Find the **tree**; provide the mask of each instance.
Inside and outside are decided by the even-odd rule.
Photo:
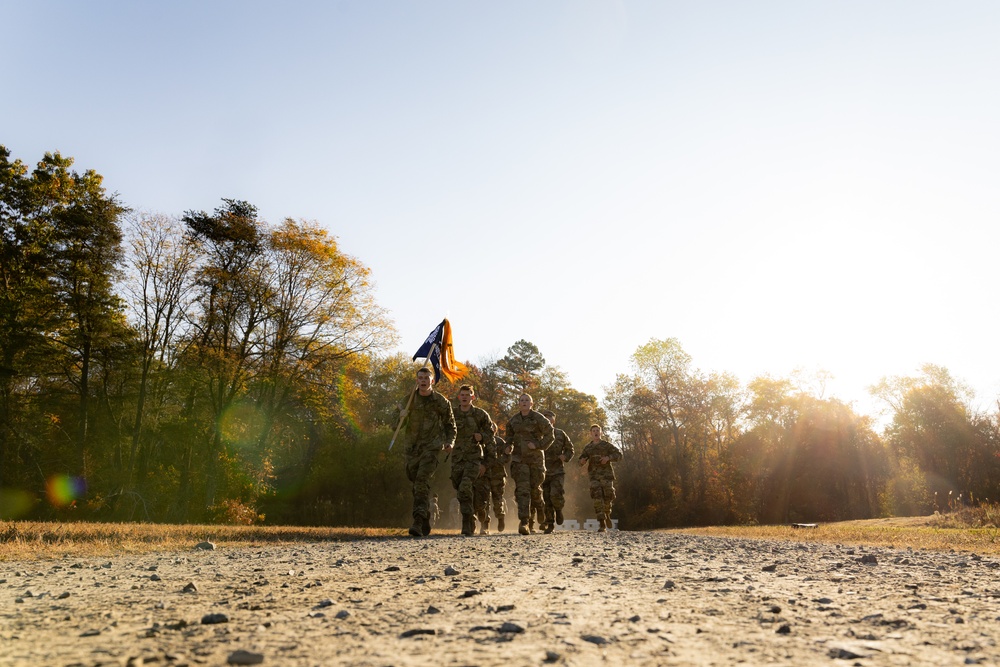
[[[972,391],[951,376],[945,368],[929,364],[922,367],[920,376],[884,378],[871,389],[874,394],[893,408],[893,418],[885,432],[886,441],[901,473],[914,467],[923,478],[923,483],[898,485],[927,494],[920,498],[894,500],[896,505],[910,507],[917,512],[946,508],[940,500],[935,507],[934,497],[941,499],[960,495],[984,498],[994,494],[1000,478],[998,471],[998,445],[991,420],[970,410],[967,405],[972,396]]]
[[[267,315],[268,287],[264,279],[264,264],[262,255],[266,241],[263,223],[257,219],[257,208],[244,201],[224,199],[225,206],[217,208],[213,214],[189,211],[182,218],[192,238],[199,246],[202,256],[197,276],[196,302],[199,309],[192,320],[192,336],[188,356],[199,382],[193,386],[186,411],[193,417],[198,396],[207,402],[209,423],[216,424],[246,390],[253,363],[259,360],[261,328]],[[207,440],[203,457],[205,480],[205,507],[214,507],[219,486],[223,483],[222,466],[235,463],[232,452],[226,450],[222,428],[207,429]],[[182,471],[182,503],[189,498],[194,459],[192,450]]]
[[[114,290],[120,267],[122,235],[118,223],[126,208],[104,190],[101,176],[92,170],[79,174],[70,170],[73,160],[56,154],[47,154],[33,173],[33,183],[44,217],[50,221],[52,231],[50,263],[52,274],[50,279],[59,313],[59,322],[54,338],[64,349],[64,374],[78,396],[78,412],[76,416],[75,443],[78,475],[87,478],[88,433],[91,421],[92,377],[95,356],[122,342],[129,334],[124,320],[122,304]]]
[[[502,396],[501,403],[505,412],[511,412],[521,393],[535,393],[542,382],[538,374],[545,368],[546,363],[537,346],[523,339],[516,342],[508,348],[504,357],[497,361],[497,370],[500,380],[500,387]]]
[[[165,393],[170,377],[176,373],[180,339],[187,331],[185,313],[191,309],[194,284],[194,268],[197,257],[195,244],[185,233],[179,220],[161,215],[142,214],[129,218],[127,226],[126,276],[123,286],[140,353],[138,384],[132,422],[130,442],[121,493],[133,493],[136,469],[141,457],[143,478],[151,454],[152,438],[143,449],[148,399],[152,398],[158,412],[171,400]],[[152,421],[158,425],[163,416],[158,414]]]
[[[50,281],[49,257],[52,229],[51,221],[36,215],[42,207],[33,175],[29,176],[26,166],[18,160],[11,161],[9,149],[0,145],[0,487],[13,485],[16,470],[22,470],[23,456],[30,456],[33,429],[28,422],[29,418],[23,400],[33,373],[44,373],[49,366],[53,349],[46,334],[55,328],[56,308]]]

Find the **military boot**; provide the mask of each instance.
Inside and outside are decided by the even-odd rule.
[[[610,513],[609,513],[605,515],[605,521],[606,527],[608,530],[612,530],[614,525],[611,518]]]
[[[472,514],[462,514],[462,527],[461,534],[464,536],[470,536],[474,535],[474,518]]]
[[[598,532],[605,532],[606,530],[606,523],[603,515],[602,514],[599,518],[599,525]]]
[[[501,533],[505,530],[505,515],[500,513],[497,517],[497,531]]]
[[[518,530],[519,534],[524,535],[528,535],[530,531],[529,528],[529,523],[528,519],[520,519]]]
[[[410,536],[419,537],[423,535],[419,520],[415,520],[411,526],[408,531]]]
[[[423,516],[420,520],[421,535],[425,536],[429,535],[431,531],[431,527],[430,522],[428,516]]]
[[[561,509],[555,509],[555,521],[557,525],[563,525],[564,521],[563,513]]]
[[[488,514],[484,514],[484,518],[480,519],[480,535],[489,535],[489,531],[490,519]]]

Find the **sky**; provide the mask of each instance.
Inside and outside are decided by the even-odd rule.
[[[174,215],[219,207],[223,198],[247,199],[271,224],[290,218],[317,221],[372,272],[377,301],[390,312],[400,336],[400,350],[411,354],[443,316],[452,321],[457,358],[477,362],[500,357],[518,339],[528,340],[580,390],[601,398],[637,348],[652,339],[676,338],[703,372],[730,372],[745,382],[759,374],[830,373],[825,392],[873,415],[878,409],[866,389],[884,376],[915,375],[925,362],[942,366],[976,390],[976,408],[993,409],[1000,394],[1000,352],[996,343],[1000,191],[1000,3],[964,1],[624,1],[396,2],[104,1],[0,0],[4,66],[0,78],[0,142],[29,166],[52,150],[104,175],[106,188],[135,210]]]

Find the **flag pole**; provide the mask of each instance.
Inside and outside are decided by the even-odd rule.
[[[416,386],[415,384],[410,393],[408,400],[394,433],[388,449],[390,452],[392,448],[404,421],[412,404],[414,396],[416,392]],[[438,347],[437,343],[433,343],[428,353],[422,368],[427,368],[434,353]]]

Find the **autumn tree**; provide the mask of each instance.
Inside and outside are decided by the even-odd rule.
[[[958,381],[943,367],[928,364],[922,367],[920,375],[884,378],[872,388],[872,393],[892,408],[892,420],[885,432],[886,443],[895,459],[898,475],[894,481],[896,493],[891,502],[898,510],[913,513],[948,509],[946,499],[960,496],[985,498],[995,495],[1000,476],[998,466],[1000,452],[992,420],[971,410],[968,405],[973,396],[971,390]]]
[[[191,311],[195,281],[196,246],[178,219],[156,214],[139,214],[128,218],[126,226],[126,255],[123,294],[129,309],[130,320],[136,332],[139,360],[129,444],[124,464],[125,472],[120,493],[135,494],[136,475],[144,480],[162,439],[156,429],[172,415],[175,419],[181,403],[170,391],[176,387],[181,342],[189,330],[190,323],[185,314]]]

